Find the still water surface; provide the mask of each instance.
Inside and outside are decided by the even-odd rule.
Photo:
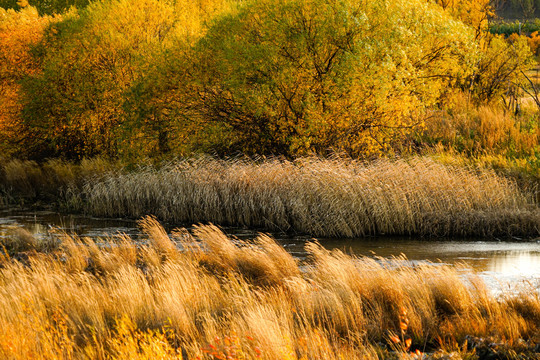
[[[452,265],[466,263],[491,283],[523,281],[536,284],[540,287],[540,239],[501,241],[470,239],[429,239],[407,238],[376,237],[359,239],[318,239],[322,245],[329,249],[340,249],[352,254],[387,258],[404,254],[411,264],[426,262],[448,264]],[[67,232],[94,238],[124,233],[137,239],[139,233],[136,221],[123,219],[103,219],[79,215],[66,215],[53,212],[5,209],[0,211],[0,237],[7,236],[15,227],[23,227],[38,236],[46,236],[51,229],[58,228]],[[277,241],[296,257],[305,259],[304,245],[313,238],[306,236],[294,236],[279,234],[273,234]],[[242,239],[251,239],[257,235],[258,231],[234,228],[224,228],[225,233],[232,234]]]

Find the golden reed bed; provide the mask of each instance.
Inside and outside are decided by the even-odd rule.
[[[256,160],[236,159],[224,160],[202,157],[179,160],[163,166],[142,166],[128,171],[119,164],[99,159],[83,160],[79,165],[54,159],[41,164],[29,161],[12,160],[0,163],[0,204],[57,204],[64,212],[76,211],[98,216],[139,218],[151,214],[162,220],[181,224],[208,223],[259,228],[274,231],[305,233],[320,237],[356,237],[368,235],[419,235],[423,236],[540,237],[540,210],[535,193],[519,187],[513,180],[496,174],[491,170],[441,164],[428,158],[417,158],[365,162],[343,159],[302,158],[292,161],[274,159]]]
[[[137,244],[126,235],[95,241],[62,234],[41,241],[22,231],[3,242],[4,251],[0,268],[0,359],[288,359],[458,359],[519,358],[534,359],[540,349],[540,306],[539,289],[525,283],[520,290],[494,295],[475,274],[447,266],[433,265],[408,266],[404,259],[382,260],[350,256],[338,251],[327,251],[315,241],[305,246],[310,258],[301,264],[268,236],[262,234],[251,242],[228,238],[215,226],[199,226],[191,233],[179,229],[169,236],[155,219],[149,217],[139,222],[146,239]]]
[[[382,160],[366,163],[349,160],[324,160],[317,158],[303,158],[293,162],[273,160],[259,161],[203,159],[176,162],[159,169],[149,167],[129,173],[109,175],[97,181],[89,181],[83,189],[80,203],[85,211],[100,216],[139,218],[151,214],[163,220],[189,224],[210,222],[218,224],[263,228],[275,231],[295,231],[322,237],[355,237],[371,235],[475,236],[540,236],[540,211],[531,194],[521,191],[514,182],[487,170],[477,171],[439,164],[426,158],[416,158],[409,160]]]

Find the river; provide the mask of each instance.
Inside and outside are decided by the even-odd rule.
[[[480,239],[425,239],[401,237],[371,237],[358,239],[318,239],[321,244],[329,249],[341,249],[347,253],[382,258],[390,258],[404,255],[411,265],[428,262],[436,264],[447,264],[453,266],[467,264],[466,268],[476,272],[495,288],[521,282],[531,283],[540,289],[540,239],[514,239],[507,241]],[[5,209],[0,211],[0,237],[9,235],[14,228],[22,227],[39,237],[46,236],[50,230],[54,228],[84,236],[95,238],[124,233],[137,239],[139,235],[136,221],[125,219],[103,219],[80,215],[70,215],[47,211],[37,211]],[[280,234],[270,234],[294,256],[301,259],[307,257],[303,246],[314,238],[307,236],[296,236]],[[223,230],[242,239],[250,239],[255,237],[259,231],[254,230],[224,227]],[[174,225],[163,224],[169,231]]]

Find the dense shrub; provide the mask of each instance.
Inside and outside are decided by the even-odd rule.
[[[403,133],[421,123],[423,110],[436,102],[444,90],[472,68],[476,50],[472,32],[460,22],[454,20],[437,6],[421,1],[384,1],[380,2],[272,0],[250,3],[233,14],[219,18],[194,48],[187,66],[178,71],[178,82],[186,85],[177,89],[178,112],[187,118],[187,123],[204,124],[203,132],[210,128],[221,135],[209,148],[226,151],[236,150],[249,153],[277,153],[295,154],[313,151],[322,152],[331,146],[356,154],[372,154],[387,150],[400,140]]]

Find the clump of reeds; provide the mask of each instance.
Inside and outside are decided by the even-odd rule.
[[[442,165],[426,158],[415,158],[408,160],[380,160],[369,163],[339,159],[302,158],[292,162],[281,160],[252,161],[239,159],[227,160],[202,158],[178,161],[162,168],[148,167],[135,172],[108,176],[96,182],[88,182],[84,188],[85,210],[99,216],[126,216],[135,218],[152,214],[163,220],[185,223],[210,222],[222,224],[263,228],[272,230],[301,232],[324,237],[355,237],[376,234],[418,234],[430,236],[538,236],[540,232],[540,211],[531,194],[521,191],[513,181],[497,175],[491,170],[474,170],[456,166]]]
[[[102,158],[84,159],[78,163],[74,163],[59,159],[51,159],[39,164],[35,161],[14,159],[8,160],[0,158],[0,205],[5,205],[23,203],[32,203],[38,201],[56,201],[68,199],[73,203],[69,204],[74,207],[74,200],[83,184],[91,180],[95,181],[106,173],[117,171],[121,168],[120,164],[108,161]]]
[[[154,218],[146,218],[141,224],[148,240],[138,245],[126,236],[95,241],[64,235],[58,251],[31,255],[24,265],[15,260],[3,257],[0,262],[0,357],[7,359],[158,359],[344,359],[411,358],[422,355],[426,358],[452,352],[472,357],[482,349],[482,341],[497,343],[496,354],[517,354],[534,357],[534,348],[540,340],[540,302],[538,289],[506,294],[496,298],[474,274],[467,276],[448,266],[432,265],[409,266],[404,258],[385,260],[350,256],[338,251],[328,251],[316,243],[309,243],[306,249],[310,255],[307,263],[300,264],[269,237],[262,234],[252,242],[229,238],[214,226],[200,226],[191,234],[184,230],[168,235]]]

